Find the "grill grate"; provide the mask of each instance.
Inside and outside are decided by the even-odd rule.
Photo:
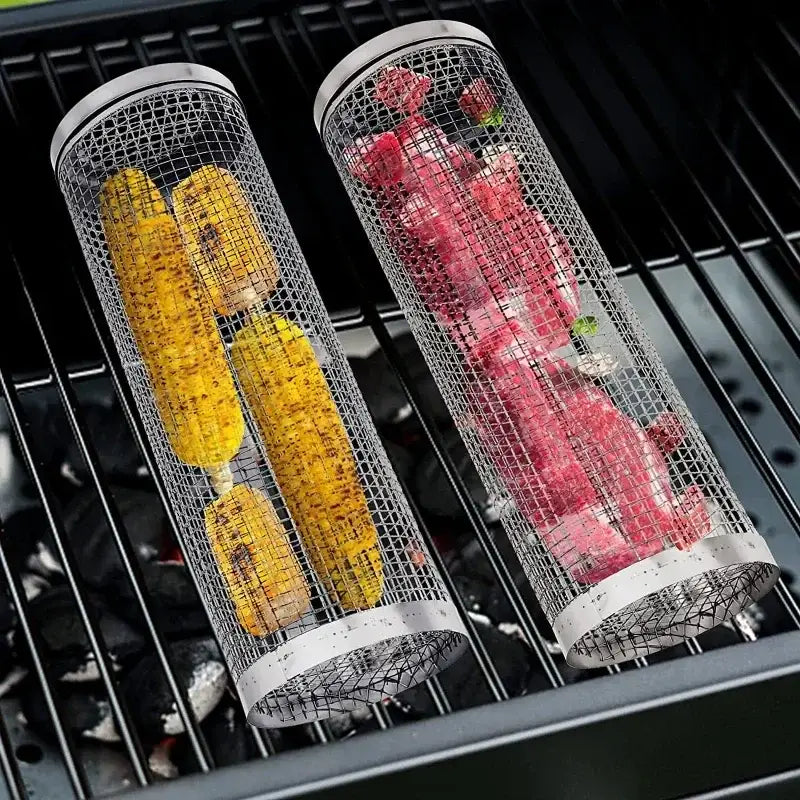
[[[548,646],[549,634],[514,582],[514,568],[473,500],[389,330],[398,315],[369,247],[314,131],[310,105],[320,80],[349,49],[391,26],[432,17],[454,18],[482,27],[497,45],[538,126],[619,274],[631,282],[673,335],[717,418],[720,412],[779,509],[789,551],[800,528],[800,507],[787,470],[768,453],[762,436],[722,383],[668,279],[676,269],[708,305],[768,401],[769,412],[797,447],[800,417],[784,378],[711,269],[709,259],[721,256],[776,328],[788,358],[800,356],[800,334],[781,288],[799,295],[797,138],[799,93],[792,79],[800,52],[795,31],[764,5],[757,21],[734,3],[722,22],[710,4],[669,3],[571,2],[557,10],[526,0],[461,1],[361,0],[341,5],[320,5],[249,19],[87,44],[76,27],[71,48],[20,54],[0,61],[0,129],[12,157],[5,160],[0,281],[7,306],[2,325],[6,343],[0,354],[0,384],[10,423],[47,516],[138,784],[153,782],[138,734],[119,691],[66,536],[26,418],[23,394],[49,385],[57,389],[183,722],[198,772],[214,770],[214,756],[190,709],[154,616],[141,573],[78,402],[76,384],[97,375],[111,378],[152,475],[158,474],[101,315],[47,160],[49,137],[63,113],[95,85],[139,66],[174,60],[198,61],[223,71],[238,87],[263,154],[339,332],[369,330],[391,364],[526,640],[547,686],[563,686],[562,659]],[[58,710],[58,693],[29,620],[20,577],[13,572],[3,540],[0,561],[55,729],[69,784],[77,797],[91,796],[92,787],[76,745]],[[418,511],[414,512],[473,639],[471,654],[493,700],[506,700],[510,694]],[[0,764],[11,797],[27,796],[6,725],[0,722]],[[777,589],[785,629],[800,628],[800,607],[783,581]],[[449,714],[451,701],[436,678],[427,685],[437,714]],[[279,746],[270,733],[251,731],[260,756],[273,757]],[[397,724],[390,707],[375,706],[377,725],[385,730]],[[315,723],[312,734],[321,745],[337,738],[330,725]],[[360,307],[355,313],[339,290],[342,283],[355,288]],[[703,638],[687,643],[687,654],[703,653]],[[738,624],[738,639],[752,639],[747,626]],[[168,522],[179,527],[167,505]]]

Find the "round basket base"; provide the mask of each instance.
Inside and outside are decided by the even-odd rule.
[[[671,548],[628,567],[594,585],[570,603],[554,620],[553,627],[569,665],[581,668],[600,667],[648,655],[702,633],[731,618],[771,589],[779,577],[780,571],[764,540],[758,534],[714,536],[701,540],[687,550]]]
[[[295,637],[261,658],[244,671],[236,683],[249,723],[258,727],[280,727],[311,722],[373,703],[418,684],[452,663],[467,647],[467,634],[454,606],[446,601],[431,600],[395,604],[352,614]]]

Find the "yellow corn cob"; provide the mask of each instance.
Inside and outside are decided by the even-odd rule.
[[[110,225],[121,226],[117,234],[124,237],[131,227],[143,219],[165,214],[168,210],[165,199],[151,179],[138,169],[126,168],[117,173],[106,181],[101,192],[101,211],[103,224],[107,237]]]
[[[300,566],[271,503],[257,491],[243,485],[237,485],[230,491],[207,506],[205,510],[205,524],[215,557],[223,576],[240,625],[253,636],[266,636],[296,621],[308,611],[310,604],[309,590]]]
[[[233,380],[210,306],[197,285],[176,224],[154,184],[140,171],[127,169],[107,180],[100,194],[100,213],[126,312],[141,356],[150,376],[155,402],[172,448],[183,462],[208,470],[218,491],[228,490],[232,484],[228,464],[240,447],[244,431],[244,421]]]
[[[188,254],[210,297],[217,313],[227,315],[253,306],[259,298],[267,298],[274,290],[278,281],[279,271],[272,248],[265,239],[253,210],[236,179],[227,171],[211,164],[200,168],[177,186],[173,193],[173,204],[176,217],[186,244]]]
[[[279,485],[313,565],[331,597],[346,611],[373,607],[381,599],[383,578],[378,536],[356,470],[350,442],[310,343],[300,328],[277,314],[254,315],[235,336],[231,351],[232,361],[264,442]]]

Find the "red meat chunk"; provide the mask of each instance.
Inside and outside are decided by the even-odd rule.
[[[681,418],[672,411],[663,411],[647,426],[646,430],[649,437],[664,453],[668,455],[675,451],[683,442],[687,434],[686,428]]]
[[[381,188],[391,186],[399,182],[403,175],[402,151],[397,138],[392,132],[359,138],[345,150],[344,155],[346,165],[351,174],[372,188]]]
[[[519,215],[525,208],[518,164],[513,154],[508,151],[484,160],[484,166],[479,173],[470,179],[467,184],[470,194],[484,214],[493,221],[501,221]]]
[[[382,103],[392,110],[413,114],[421,107],[432,84],[431,78],[406,68],[397,66],[387,66],[381,71],[372,94],[375,100]]]
[[[483,78],[478,78],[470,83],[462,92],[459,99],[459,108],[480,125],[499,124],[502,120],[497,99],[488,82]]]

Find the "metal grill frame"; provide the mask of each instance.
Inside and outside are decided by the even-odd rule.
[[[417,530],[392,469],[250,131],[242,104],[229,80],[217,72],[185,63],[145,67],[103,85],[69,112],[53,137],[51,159],[145,430],[180,525],[178,532],[195,580],[250,722],[267,727],[300,724],[373,702],[412,686],[455,659],[465,646],[464,631]],[[243,413],[242,435],[230,464],[238,483],[274,506],[275,520],[290,531],[283,541],[288,558],[280,572],[303,575],[308,608],[270,636],[253,636],[237,622],[233,603],[257,603],[245,593],[235,598],[199,510],[225,501],[227,487],[211,487],[204,474],[180,459],[164,426],[175,409],[157,405],[154,396],[157,376],[150,372],[124,296],[120,262],[115,265],[106,222],[102,222],[100,194],[108,178],[130,167],[138,167],[164,203],[181,179],[208,165],[223,167],[250,206],[280,277],[268,294],[246,300],[246,322],[231,313],[213,318],[209,299],[206,334],[218,347],[218,365],[231,380],[227,407]],[[263,343],[236,368],[235,343],[241,330],[265,315],[277,315],[291,337],[308,344],[335,413],[363,501],[363,512],[373,526],[381,561],[380,580],[369,562],[360,579],[381,582],[381,600],[373,607],[341,612],[345,601],[323,587],[330,561],[314,563],[312,532],[308,530],[301,549],[303,527],[286,489],[277,482],[278,464],[270,453],[243,371],[268,351]],[[189,220],[169,211],[161,218],[180,239]],[[143,246],[128,229],[116,246],[135,252]],[[287,365],[288,354],[284,353],[270,375]],[[209,291],[198,284],[198,307]],[[412,551],[423,556],[419,565],[411,563]],[[338,530],[335,521],[328,519],[331,536]],[[236,524],[247,531],[244,514]],[[343,581],[359,581],[355,572]]]
[[[287,797],[299,791],[330,797],[416,788],[418,794],[435,783],[478,790],[481,776],[507,769],[505,786],[529,798],[531,789],[564,786],[563,754],[587,767],[584,779],[616,781],[620,754],[626,754],[648,778],[647,796],[682,797],[694,787],[730,784],[737,797],[796,797],[798,785],[796,749],[784,732],[794,724],[792,709],[800,687],[797,665],[800,635],[788,633],[754,645],[671,662],[577,686],[413,725],[415,734],[401,730],[360,738],[358,742],[318,751],[313,760],[305,753],[287,754],[265,766],[258,762],[160,787],[158,793],[191,790],[198,796]],[[792,525],[800,531],[800,512],[789,491],[655,276],[659,268],[682,261],[727,327],[772,402],[797,436],[797,413],[701,266],[702,258],[729,252],[796,352],[798,337],[746,255],[755,248],[773,245],[789,267],[797,262],[796,235],[766,216],[760,235],[750,241],[739,241],[699,177],[649,110],[645,97],[624,71],[618,81],[648,133],[659,142],[663,157],[685,175],[719,233],[720,245],[694,251],[668,208],[649,188],[606,112],[589,90],[564,44],[540,25],[541,9],[524,0],[517,5],[641,193],[649,211],[671,233],[677,256],[647,262],[627,226],[599,191],[541,91],[540,78],[496,26],[492,9],[476,1],[471,11],[501,49],[543,133],[584,193],[597,199],[614,234],[619,237],[631,262],[617,273],[638,275],[686,352],[692,364]],[[48,508],[48,488],[40,482],[19,393],[49,384],[58,388],[114,533],[124,557],[127,541],[78,408],[73,383],[94,374],[120,375],[107,348],[104,364],[67,369],[57,335],[39,316],[40,289],[30,286],[29,303],[49,350],[50,375],[18,381],[4,368],[0,387],[9,403],[11,421],[27,453],[43,504]],[[249,47],[266,37],[274,42],[307,98],[328,69],[314,47],[314,12],[299,11],[244,23],[229,18],[215,34],[234,51],[255,101],[247,104],[263,120],[269,106],[249,63]],[[339,330],[369,325],[397,372],[501,582],[508,589],[511,577],[463,486],[385,326],[397,312],[378,308],[365,291],[362,313],[336,321]],[[8,12],[11,33],[56,19],[75,23],[74,42],[96,41],[98,27],[67,20],[73,10],[101,12],[105,3],[79,0],[74,9],[67,3]],[[223,13],[215,3],[190,3],[170,21],[156,12],[141,17],[129,46],[141,64],[164,37],[146,35],[169,24],[210,21],[195,9],[213,10],[216,23]],[[344,50],[363,41],[356,19],[360,4],[329,7],[324,24],[339,27]],[[53,103],[66,111],[58,64],[64,53],[40,52],[32,64],[43,76]],[[658,44],[631,26],[632,33],[674,94],[684,91]],[[187,60],[203,60],[210,30],[200,28],[174,34],[175,47]],[[85,778],[68,736],[60,727],[62,752],[78,796],[86,795]],[[384,28],[408,19],[406,9],[386,0],[376,3],[370,17]],[[12,797],[22,796],[19,772],[5,734],[0,761]],[[749,729],[760,731],[759,746],[722,768],[716,760],[742,750],[741,720],[746,709]],[[98,84],[106,79],[107,49],[87,45],[84,57]],[[203,772],[214,769],[196,725],[189,717],[190,738]],[[12,121],[20,112],[5,66],[0,71],[0,89]],[[550,659],[529,618],[520,607],[522,623],[544,665]],[[12,41],[14,50],[56,42],[56,34],[40,30],[33,39]],[[126,563],[142,606],[148,600],[131,550]],[[29,280],[11,252],[2,257],[9,280]],[[34,661],[57,721],[57,706],[44,662]],[[798,625],[800,618],[793,596],[779,583],[778,592],[788,614]],[[587,31],[609,69],[617,57],[602,46],[602,33]],[[733,166],[730,175],[743,195],[758,205],[752,189]],[[3,557],[3,567],[16,601],[22,588]],[[781,78],[756,67],[777,93],[783,90]],[[765,24],[781,25],[768,3],[760,8]],[[701,124],[705,113],[691,101],[683,106]],[[257,737],[261,753],[270,754],[270,738]],[[438,2],[430,0],[427,15],[443,16]],[[734,82],[724,80],[725,97],[733,97]],[[492,662],[478,660],[490,682]],[[272,145],[286,138],[260,131]],[[98,322],[99,339],[108,347],[107,333]],[[101,317],[89,298],[87,306],[95,321]],[[324,727],[316,729],[319,742],[330,738]],[[492,683],[497,700],[503,697],[502,684]],[[715,154],[725,144],[707,140]],[[81,262],[79,253],[70,253],[69,263]],[[45,162],[45,153],[31,153],[31,158]],[[467,729],[474,734],[463,753]],[[59,216],[60,236],[69,231]],[[570,7],[569,14],[580,20],[582,13]],[[668,774],[662,755],[670,752]],[[397,757],[388,763],[387,745]],[[697,723],[717,719],[713,728]],[[355,223],[345,234],[357,237]],[[309,63],[295,61],[304,51]],[[382,728],[392,723],[379,714]],[[681,729],[680,742],[669,733]],[[18,153],[31,152],[21,142]],[[124,384],[116,384],[125,401]]]
[[[408,24],[372,39],[345,57],[324,80],[314,103],[314,120],[488,493],[502,504],[500,518],[570,665],[588,667],[624,662],[689,639],[729,618],[770,589],[779,575],[773,556],[744,511],[669,375],[517,94],[501,58],[482,31],[448,20]],[[475,161],[476,139],[483,151],[501,152],[518,188],[520,208],[500,214],[470,196],[470,181],[479,180],[501,202],[500,192],[484,171],[493,169],[489,156]],[[700,493],[708,530],[690,547],[668,546],[660,538],[673,519],[671,509],[682,491]],[[393,73],[429,83],[423,106],[400,110],[376,98],[384,76]],[[502,123],[480,133],[453,99],[479,82],[503,115]],[[665,413],[681,427],[680,450],[668,468],[641,426]],[[581,406],[614,419],[609,431],[584,438],[577,428],[592,425],[587,415],[575,426]],[[369,165],[370,147],[387,140],[395,144],[397,163]],[[574,366],[582,357],[612,364],[593,381]],[[569,335],[569,326],[581,315],[589,315],[598,327],[593,336]],[[528,482],[529,476],[560,468],[563,460],[568,477]],[[529,254],[538,246],[547,254],[503,258],[502,251],[513,246]],[[568,500],[558,501],[558,481],[577,485]],[[535,427],[564,433],[547,439],[524,429]],[[380,174],[400,163],[401,178],[387,180]],[[413,204],[424,222],[406,224]],[[465,153],[472,156],[476,169],[466,176]],[[618,484],[612,476],[620,460],[625,464]],[[456,146],[460,168],[446,150]],[[580,520],[564,535],[571,514]],[[636,484],[627,496],[622,483]]]

